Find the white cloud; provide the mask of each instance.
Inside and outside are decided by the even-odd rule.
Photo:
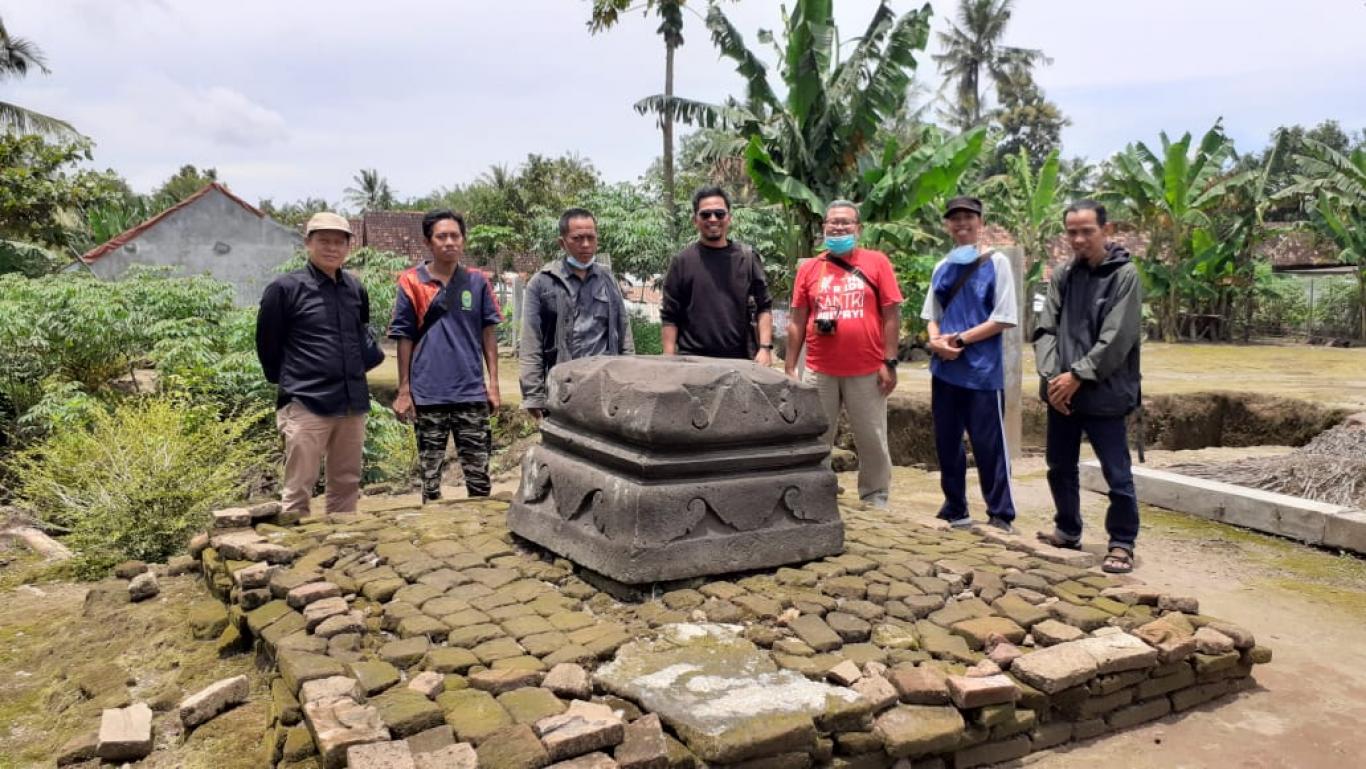
[[[185,163],[219,168],[223,178],[248,199],[338,198],[358,168],[378,168],[404,196],[469,181],[495,163],[517,164],[529,153],[579,152],[611,179],[634,179],[659,155],[660,136],[653,118],[634,114],[631,103],[662,90],[664,56],[655,18],[630,13],[616,29],[594,37],[587,33],[588,0],[461,0],[440,4],[424,0],[386,0],[381,8],[323,0],[241,0],[232,4],[157,0],[30,0],[8,5],[2,13],[11,32],[34,40],[46,51],[54,75],[6,82],[7,99],[68,119],[96,140],[96,165],[115,167],[140,189],[150,189]],[[1292,8],[1277,0],[1017,0],[1007,43],[1044,49],[1056,62],[1038,73],[1040,83],[1075,123],[1064,132],[1065,153],[1100,158],[1135,140],[1154,141],[1158,132],[1203,131],[1220,113],[1242,149],[1257,149],[1276,124],[1339,117],[1349,130],[1366,126],[1366,47],[1355,40],[1366,16],[1362,0],[1302,0]],[[731,62],[720,59],[700,20],[690,12],[676,68],[676,93],[714,102],[743,88]],[[754,49],[770,56],[753,33],[780,25],[778,2],[747,0],[722,6]],[[836,15],[845,40],[861,32],[878,0],[839,0]],[[933,36],[916,78],[934,88],[941,83],[931,56],[940,46]],[[957,0],[936,1],[935,29],[942,29]],[[893,0],[898,12],[920,6],[921,0]]]
[[[254,101],[236,90],[220,86],[205,88],[185,89],[178,98],[177,108],[187,128],[197,132],[214,143],[241,148],[260,148],[285,140],[289,135],[284,117],[279,113]]]

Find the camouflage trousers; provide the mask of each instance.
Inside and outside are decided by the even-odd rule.
[[[441,480],[446,465],[448,435],[453,437],[469,496],[489,496],[491,488],[489,466],[492,443],[489,408],[487,402],[416,406],[415,430],[423,481],[423,500],[439,499]]]

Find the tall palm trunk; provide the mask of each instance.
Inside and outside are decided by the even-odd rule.
[[[674,149],[673,132],[674,126],[673,99],[675,46],[666,43],[666,73],[665,88],[666,104],[661,118],[663,137],[663,191],[671,237],[677,241],[679,234],[679,227],[675,188]]]
[[[1171,343],[1177,342],[1179,331],[1180,292],[1174,280],[1169,288],[1167,300],[1167,308],[1164,319],[1163,338],[1164,342]]]
[[[1357,299],[1358,301],[1357,336],[1359,339],[1366,340],[1366,263],[1359,267],[1357,275],[1358,283]]]

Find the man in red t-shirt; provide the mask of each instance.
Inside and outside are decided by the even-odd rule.
[[[857,206],[849,201],[837,200],[828,205],[824,222],[825,251],[800,266],[794,284],[785,363],[786,374],[795,378],[797,361],[804,343],[807,347],[808,380],[818,387],[822,404],[830,423],[825,439],[832,445],[842,409],[847,414],[859,459],[858,489],[861,500],[878,507],[886,507],[890,485],[891,465],[887,442],[886,397],[895,388],[901,291],[889,259],[881,252],[855,247],[861,230]]]

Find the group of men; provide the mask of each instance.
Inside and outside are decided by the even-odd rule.
[[[1064,223],[1075,257],[1054,270],[1033,337],[1042,398],[1048,405],[1048,479],[1056,507],[1055,528],[1038,536],[1053,546],[1079,548],[1082,530],[1077,465],[1081,435],[1089,437],[1110,485],[1108,572],[1131,571],[1139,518],[1129,465],[1125,416],[1138,406],[1139,283],[1127,251],[1107,242],[1105,208],[1091,200],[1069,206]],[[364,287],[342,269],[351,235],[347,221],[335,214],[319,213],[306,224],[307,267],[274,280],[262,298],[257,330],[258,353],[267,379],[279,387],[277,423],[286,445],[283,503],[287,511],[305,514],[325,458],[328,512],[354,511],[359,493],[362,445],[369,400],[364,373],[384,359],[369,330],[369,301]],[[453,438],[469,496],[489,495],[490,412],[500,405],[495,328],[503,319],[491,284],[483,273],[462,265],[467,225],[459,214],[446,210],[427,213],[421,226],[432,258],[401,273],[389,335],[397,344],[399,386],[393,413],[415,425],[425,501],[439,499],[448,438]],[[982,249],[983,211],[980,199],[959,196],[947,202],[943,222],[956,247],[935,267],[923,306],[932,361],[932,410],[944,501],[938,516],[956,528],[973,526],[967,509],[965,431],[976,462],[990,526],[1012,533],[1015,513],[1003,419],[1004,372],[1001,333],[1019,322],[1011,261],[998,251]],[[858,495],[872,506],[887,506],[891,482],[886,399],[896,387],[902,289],[887,255],[858,245],[862,230],[858,205],[838,199],[824,211],[822,251],[797,268],[786,335],[785,372],[816,386],[830,425],[824,439],[832,445],[842,414],[847,420],[859,459]],[[663,280],[661,312],[663,354],[742,359],[773,365],[773,312],[762,260],[752,247],[730,238],[731,201],[723,189],[707,186],[692,195],[692,220],[699,239],[674,257]],[[597,260],[598,227],[592,211],[571,207],[557,223],[563,255],[538,270],[525,287],[519,360],[522,407],[538,420],[547,413],[546,375],[559,362],[592,356],[635,354],[629,312],[617,278]]]

